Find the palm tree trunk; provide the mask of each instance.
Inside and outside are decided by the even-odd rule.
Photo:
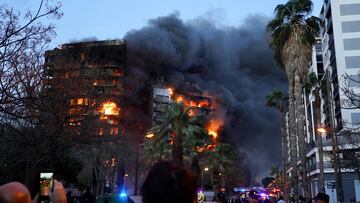
[[[289,134],[290,154],[290,164],[292,169],[291,172],[291,177],[290,182],[291,180],[291,186],[293,194],[294,199],[298,199],[298,183],[297,185],[298,180],[297,159],[297,147],[296,126],[295,108],[294,101],[295,103],[294,93],[294,86],[293,82],[289,78],[289,130]]]
[[[299,157],[301,161],[300,169],[300,173],[302,182],[302,186],[304,191],[304,197],[309,197],[309,188],[308,183],[306,162],[305,141],[305,133],[304,129],[305,119],[305,112],[304,105],[303,88],[301,78],[299,74],[295,74],[294,88],[294,92],[296,109],[297,129],[297,133],[299,149]]]
[[[321,121],[320,102],[321,102],[320,98],[319,87],[316,87],[315,90],[315,118],[314,127],[315,129],[314,134],[315,134],[318,146],[319,154],[319,167],[320,171],[319,178],[320,188],[320,192],[326,193],[325,192],[324,173],[323,151],[322,135],[319,135],[318,131],[317,130],[320,126]]]
[[[213,170],[212,180],[214,193],[214,200],[218,200],[218,195],[221,188],[220,189],[221,179],[220,181],[221,177],[219,175],[220,171],[216,166]]]
[[[199,155],[197,154],[198,155],[194,155],[191,160],[191,169],[194,174],[196,177],[198,185],[199,185],[203,186],[202,185],[201,181],[204,179],[201,180],[200,175],[201,174],[203,169],[201,169],[199,162]]]
[[[180,165],[183,165],[183,154],[182,139],[182,135],[178,134],[180,133],[175,133],[174,136],[174,140],[172,150],[172,154],[174,162]]]
[[[280,127],[281,145],[281,150],[282,168],[283,166],[281,177],[282,175],[282,182],[281,187],[282,191],[287,191],[287,186],[286,167],[286,127],[285,106],[284,102],[286,101],[282,100],[279,107],[280,117]],[[286,196],[285,198],[287,199]]]

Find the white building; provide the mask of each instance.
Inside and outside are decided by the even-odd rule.
[[[320,15],[322,22],[322,26],[320,43],[315,46],[313,50],[313,59],[310,67],[310,71],[315,72],[322,84],[321,93],[321,126],[328,130],[327,135],[322,137],[324,156],[324,173],[326,193],[330,196],[330,202],[336,202],[337,196],[336,190],[333,186],[335,179],[333,166],[332,143],[331,135],[336,134],[338,143],[340,164],[341,168],[342,188],[345,202],[349,202],[351,198],[356,198],[356,201],[360,201],[360,185],[357,171],[360,161],[360,149],[359,136],[350,133],[351,130],[359,127],[360,121],[360,108],[348,109],[350,102],[344,91],[349,88],[354,91],[357,95],[360,95],[360,8],[360,0],[325,0]],[[306,109],[307,139],[307,149],[306,149],[308,160],[307,166],[311,192],[312,197],[316,195],[320,188],[319,179],[320,168],[319,167],[319,152],[317,144],[316,130],[314,126],[314,119],[315,101],[313,89],[304,99]],[[355,83],[352,79],[359,81]]]

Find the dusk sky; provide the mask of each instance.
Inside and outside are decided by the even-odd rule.
[[[121,38],[129,31],[133,29],[138,29],[146,25],[149,19],[153,19],[160,16],[168,15],[175,12],[179,12],[180,18],[186,21],[190,21],[200,17],[204,17],[212,20],[219,26],[239,26],[247,16],[257,14],[272,17],[274,8],[278,4],[287,2],[284,0],[189,0],[62,0],[62,10],[64,15],[56,24],[57,37],[52,43],[54,46],[71,41],[87,38],[96,38],[100,40],[108,39]],[[12,6],[21,11],[30,8],[35,9],[40,0],[5,0],[4,3]],[[322,0],[314,0],[315,7],[314,10],[314,15],[318,15],[321,7]]]

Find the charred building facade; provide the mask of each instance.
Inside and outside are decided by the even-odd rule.
[[[123,74],[126,56],[126,45],[124,41],[118,40],[111,40],[109,41],[98,41],[64,44],[59,48],[46,52],[45,56],[46,78],[47,85],[55,95],[58,95],[60,101],[62,101],[65,107],[58,112],[63,115],[65,119],[65,124],[71,130],[77,129],[80,135],[86,133],[78,129],[85,129],[88,135],[101,136],[117,136],[120,132],[120,108],[122,104]]]

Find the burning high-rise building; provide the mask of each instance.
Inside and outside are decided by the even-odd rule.
[[[160,124],[164,120],[165,112],[166,107],[173,102],[182,102],[185,109],[189,109],[189,116],[201,115],[200,114],[204,116],[204,127],[207,131],[212,140],[216,143],[220,129],[223,124],[223,118],[219,115],[220,107],[219,109],[215,98],[205,91],[200,90],[196,84],[192,83],[185,83],[175,88],[170,85],[165,83],[162,78],[158,83],[153,86],[153,97],[152,95],[153,103],[153,111],[152,115],[153,125]]]
[[[98,41],[84,42],[65,44],[58,48],[46,52],[45,60],[47,85],[59,96],[59,101],[64,101],[64,108],[61,113],[65,118],[65,125],[70,127],[67,129],[81,129],[81,126],[87,126],[87,134],[103,136],[107,135],[112,136],[118,135],[120,130],[120,119],[122,99],[122,88],[123,70],[125,65],[126,51],[126,45],[124,41],[118,40],[111,40],[109,41]]]

